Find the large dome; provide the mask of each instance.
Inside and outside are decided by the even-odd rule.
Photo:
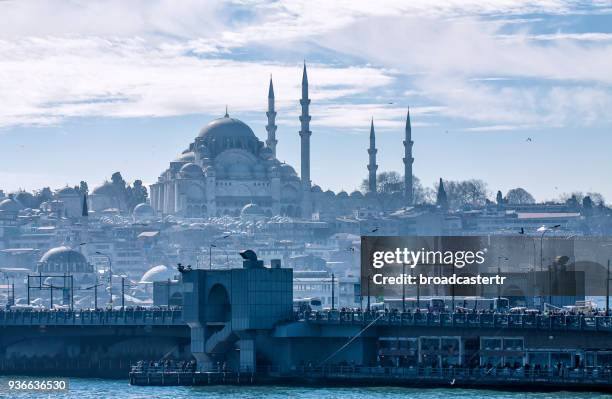
[[[41,257],[40,262],[47,262],[70,263],[87,263],[85,257],[80,253],[66,246],[60,246],[49,250]]]
[[[199,140],[203,141],[207,148],[213,153],[217,154],[223,150],[235,148],[240,149],[246,149],[252,152],[256,152],[259,147],[259,141],[250,127],[240,120],[227,116],[217,119],[211,122],[201,130],[198,136]]]
[[[73,272],[80,273],[89,273],[93,272],[93,268],[82,254],[66,246],[60,246],[47,251],[40,259],[38,271],[42,273],[69,273]]]
[[[171,269],[164,265],[159,265],[151,268],[145,272],[141,278],[140,283],[152,283],[157,281],[161,281],[174,280],[175,272]]]

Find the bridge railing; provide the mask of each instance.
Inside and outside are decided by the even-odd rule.
[[[184,324],[182,317],[182,311],[179,309],[135,309],[113,310],[82,310],[0,310],[0,325],[6,326],[13,325],[177,325]]]
[[[446,313],[424,312],[388,312],[322,311],[317,312],[301,312],[295,314],[295,320],[303,320],[310,323],[333,324],[369,324],[373,322],[380,325],[443,327],[492,328],[527,329],[552,330],[569,330],[576,331],[587,330],[612,332],[612,316],[566,315],[492,313]]]
[[[523,367],[515,369],[509,368],[492,368],[480,367],[476,368],[454,367],[441,368],[416,366],[410,367],[373,367],[342,365],[321,365],[312,367],[304,366],[298,367],[291,371],[295,374],[303,374],[311,376],[330,377],[369,378],[367,377],[386,378],[448,379],[473,380],[526,381],[533,380],[537,381],[587,383],[594,382],[606,384],[612,384],[612,369],[600,367],[595,368],[565,369],[552,368],[548,369],[527,369]]]

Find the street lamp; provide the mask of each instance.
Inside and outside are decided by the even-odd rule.
[[[498,268],[497,266],[498,276],[501,272],[501,270],[500,266],[501,260],[509,261],[507,260],[510,260],[506,257],[502,256],[498,256]],[[501,288],[499,284],[497,286],[498,296],[498,300],[501,299]]]
[[[218,240],[223,239],[229,238],[231,234],[229,234],[218,238],[212,241],[209,246],[209,270],[212,270],[212,248],[216,248],[216,246],[215,244]]]
[[[96,251],[95,254],[103,256],[108,260],[109,266],[109,297],[110,295],[109,303],[112,310],[113,305],[112,286],[112,261],[110,256],[106,254]]]

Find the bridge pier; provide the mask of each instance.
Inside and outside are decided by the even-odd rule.
[[[205,352],[206,334],[206,327],[199,324],[195,323],[190,325],[191,341],[191,345],[190,349],[192,354],[196,360],[197,364],[197,369],[200,371],[213,369],[214,363],[210,356]]]
[[[240,353],[240,360],[239,358],[240,366],[240,370],[252,371],[256,370],[256,349],[255,340],[251,338],[247,338],[245,339],[240,339],[238,342]]]

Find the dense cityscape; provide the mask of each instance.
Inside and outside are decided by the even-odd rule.
[[[351,193],[326,191],[310,181],[310,119],[307,69],[304,63],[301,99],[301,174],[276,158],[276,115],[273,82],[269,82],[266,139],[262,143],[247,124],[226,114],[208,124],[159,177],[158,181],[147,187],[140,179],[128,184],[118,172],[91,190],[84,180],[77,186],[28,192],[0,193],[0,269],[2,276],[0,299],[5,306],[65,307],[181,305],[177,266],[199,269],[229,269],[241,266],[239,251],[252,248],[266,263],[275,258],[294,270],[293,298],[321,298],[323,307],[329,308],[335,299],[337,306],[361,306],[355,293],[359,283],[360,236],[377,236],[539,235],[542,228],[552,227],[550,236],[601,236],[612,234],[612,212],[598,193],[572,193],[556,201],[538,203],[526,190],[519,188],[491,197],[487,184],[479,180],[445,181],[442,177],[433,188],[424,188],[412,174],[413,148],[411,120],[408,111],[404,133],[404,172],[378,172],[375,124],[373,119],[370,128],[370,145],[363,158],[367,175],[359,189]]]

